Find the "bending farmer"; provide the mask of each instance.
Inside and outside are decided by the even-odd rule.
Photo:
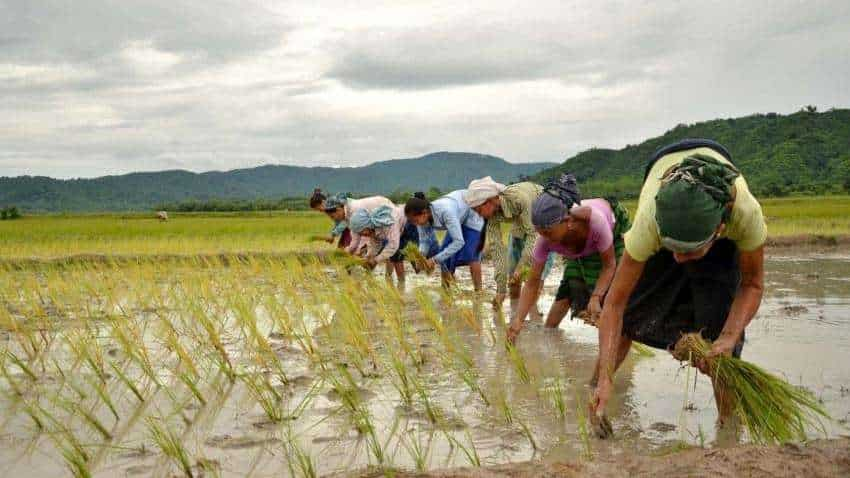
[[[456,190],[431,202],[421,197],[412,197],[405,205],[405,213],[408,220],[418,227],[420,253],[429,259],[429,266],[440,265],[444,285],[453,282],[455,269],[460,266],[469,266],[475,290],[480,292],[482,284],[480,259],[485,237],[484,230],[485,220],[469,207],[464,200],[465,190]],[[442,244],[438,244],[435,233],[436,230],[445,230],[446,234]]]
[[[654,156],[647,170],[633,226],[625,235],[625,251],[604,306],[599,325],[600,348],[594,406],[596,415],[602,414],[612,392],[612,377],[629,349],[632,339],[655,348],[670,349],[683,333],[699,332],[713,343],[710,355],[725,354],[739,356],[743,345],[744,330],[759,308],[763,290],[763,246],[766,239],[766,229],[760,205],[750,192],[744,179],[733,165],[728,150],[711,140],[684,140],[661,149]],[[721,422],[731,413],[732,405],[717,387],[712,377]]]
[[[533,253],[533,265],[529,279],[523,287],[518,307],[507,333],[508,341],[514,341],[522,329],[525,317],[537,299],[540,290],[541,274],[548,256],[554,252],[566,258],[563,276],[553,304],[547,316],[545,327],[556,328],[571,308],[574,314],[585,309],[593,320],[602,312],[602,305],[615,273],[617,261],[623,250],[623,232],[627,230],[630,224],[627,211],[613,199],[590,199],[582,201],[574,177],[566,173],[547,187],[534,204],[531,218],[539,235]]]
[[[348,225],[352,231],[360,237],[367,239],[367,251],[365,257],[366,265],[371,268],[383,262],[387,264],[387,275],[389,279],[394,268],[400,283],[405,281],[404,260],[402,250],[409,241],[418,242],[417,227],[407,221],[402,206],[381,206],[371,211],[364,209],[358,209],[352,215]]]
[[[494,305],[501,306],[510,286],[510,299],[519,298],[524,272],[530,266],[532,253],[538,235],[532,222],[532,205],[544,188],[532,182],[521,182],[506,186],[494,181],[489,177],[474,180],[469,184],[464,200],[477,213],[487,221],[486,235],[489,240],[489,249],[494,265],[494,272],[497,289]],[[503,223],[511,223],[509,245],[505,247],[501,228]],[[554,260],[554,253],[544,260],[545,266],[542,272],[543,280],[548,275]]]

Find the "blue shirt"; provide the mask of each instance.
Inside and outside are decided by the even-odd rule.
[[[432,220],[430,225],[418,226],[420,252],[424,255],[428,254],[432,242],[436,243],[435,230],[445,230],[451,239],[450,243],[439,253],[432,257],[436,262],[441,263],[461,250],[465,244],[462,232],[462,226],[478,231],[482,230],[485,223],[484,219],[468,206],[463,197],[465,190],[457,190],[439,198],[430,204]]]

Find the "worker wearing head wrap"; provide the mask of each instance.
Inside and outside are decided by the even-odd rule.
[[[367,264],[372,267],[383,262],[387,262],[387,274],[389,277],[394,267],[400,282],[404,282],[405,278],[403,263],[404,258],[402,250],[408,242],[416,242],[418,238],[415,226],[407,222],[402,206],[389,206],[383,205],[371,210],[365,209],[359,209],[353,212],[349,221],[350,229],[366,242],[367,251],[364,257]]]
[[[564,272],[553,303],[546,318],[545,327],[556,328],[571,309],[574,316],[586,310],[588,318],[597,318],[601,312],[604,297],[612,281],[618,260],[623,250],[623,234],[630,226],[628,212],[613,198],[595,198],[582,200],[575,178],[572,174],[562,174],[559,178],[548,184],[532,206],[531,220],[539,236],[532,250],[532,269],[527,283],[523,286],[519,301],[507,332],[508,341],[515,341],[522,328],[531,306],[537,299],[538,272],[542,267],[543,262],[554,255],[564,257]]]
[[[531,253],[538,236],[532,224],[532,206],[542,191],[542,186],[532,182],[520,182],[506,186],[495,181],[489,176],[471,181],[464,195],[464,199],[469,206],[487,221],[486,232],[489,255],[493,262],[497,292],[493,303],[500,306],[508,292],[509,284],[511,299],[518,299],[524,273],[531,265]],[[508,248],[504,245],[502,227],[505,223],[511,224],[509,243]],[[546,261],[543,277],[547,276],[553,263],[552,259]]]
[[[604,305],[599,327],[600,353],[598,364],[595,409],[597,414],[602,413],[611,393],[613,374],[625,356],[633,339],[656,348],[669,349],[684,333],[699,332],[713,342],[710,355],[725,354],[739,356],[743,345],[744,330],[755,314],[761,302],[764,283],[763,248],[767,233],[761,207],[749,190],[743,177],[731,162],[731,154],[714,140],[682,140],[657,151],[647,169],[632,228],[625,235],[625,252]],[[732,402],[715,383],[715,394],[721,421],[731,413]]]
[[[486,239],[485,220],[468,205],[464,199],[467,195],[467,190],[456,190],[430,202],[423,197],[417,196],[408,200],[405,205],[405,213],[409,222],[415,224],[417,228],[420,253],[427,258],[429,267],[440,266],[443,283],[447,285],[453,282],[456,268],[460,266],[468,266],[475,290],[480,291],[482,286],[481,253]],[[446,231],[442,244],[438,242],[436,234],[438,230]]]

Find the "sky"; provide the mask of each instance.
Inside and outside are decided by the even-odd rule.
[[[810,103],[821,108],[850,107],[850,2],[845,0],[625,1],[594,0],[446,2],[413,1],[97,0],[0,0],[0,176],[35,175],[69,178],[169,169],[224,170],[269,164],[351,166],[448,150],[493,154],[512,162],[561,161],[589,147],[620,148],[663,133],[678,124],[767,112],[791,113]]]

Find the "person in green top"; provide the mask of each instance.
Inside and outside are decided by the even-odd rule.
[[[464,196],[465,202],[487,221],[486,236],[490,241],[489,250],[494,266],[494,272],[497,292],[493,302],[495,306],[500,307],[510,289],[511,301],[518,300],[524,273],[531,266],[531,254],[538,236],[531,219],[531,210],[534,202],[542,192],[542,186],[532,182],[525,181],[506,186],[496,182],[488,176],[471,181]],[[502,229],[504,223],[511,223],[509,246],[504,246]],[[550,254],[546,262],[542,277],[548,276],[553,264],[555,254]],[[535,309],[536,316],[540,317],[540,312]]]
[[[731,162],[731,156],[723,146],[711,140],[692,139],[678,142],[660,149],[654,156],[647,169],[633,224],[624,237],[625,250],[604,303],[599,325],[599,354],[596,373],[596,386],[592,406],[596,415],[602,415],[612,392],[612,376],[628,352],[632,339],[656,348],[670,349],[683,333],[698,332],[713,342],[711,353],[739,356],[743,347],[744,331],[760,306],[764,284],[764,245],[767,233],[761,206],[751,193],[744,178]],[[730,414],[733,405],[715,385],[715,397],[721,425]]]

